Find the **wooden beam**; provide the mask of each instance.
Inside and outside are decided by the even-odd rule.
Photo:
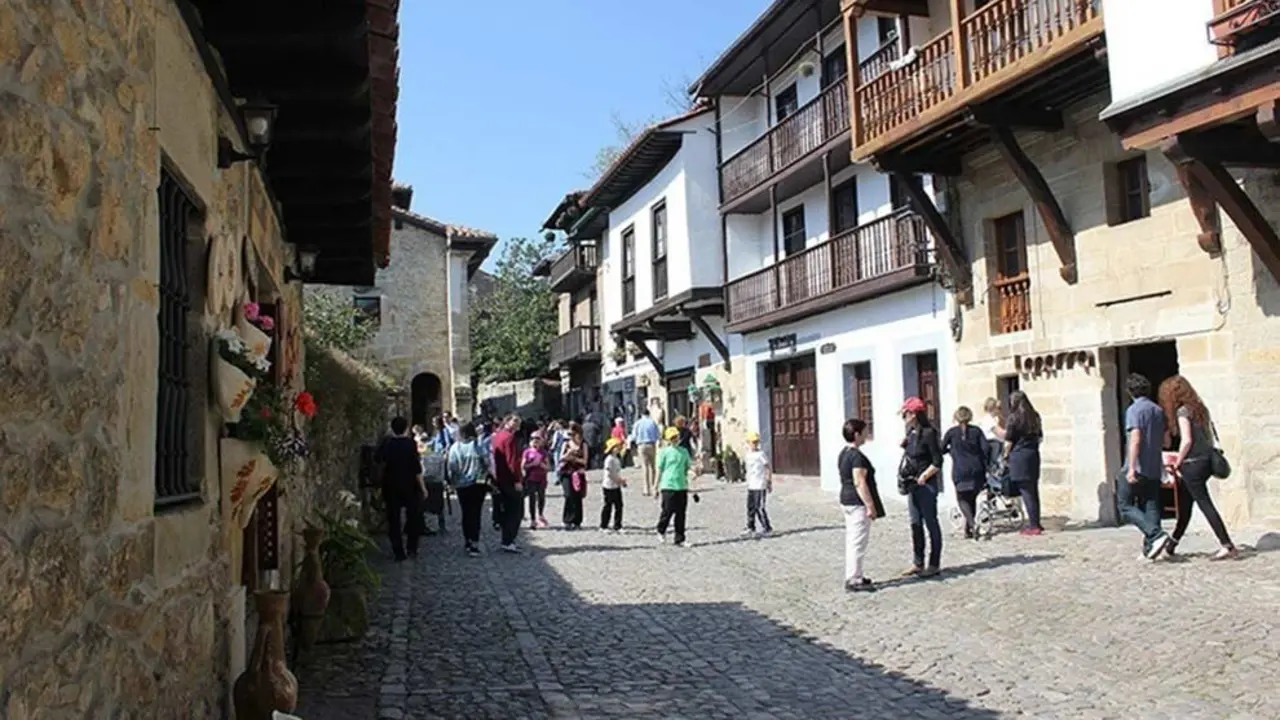
[[[1280,237],[1259,211],[1256,205],[1222,164],[1203,161],[1190,162],[1190,170],[1203,184],[1207,191],[1228,214],[1249,243],[1261,261],[1276,281],[1280,282]]]
[[[633,342],[640,351],[650,363],[660,377],[666,374],[662,361],[650,350],[644,339],[639,338],[636,333],[629,333],[624,336],[628,341]]]
[[[861,112],[860,101],[857,91],[861,84],[857,30],[857,15],[854,11],[856,6],[843,15],[847,72],[847,86],[848,104],[850,115],[850,135],[852,147],[857,147],[860,142],[861,128]]]
[[[928,0],[861,0],[848,4],[848,9],[859,17],[867,11],[889,15],[910,15],[920,17],[929,17],[929,5]]]
[[[1019,146],[1010,128],[997,126],[990,129],[992,142],[1015,176],[1031,197],[1044,224],[1062,265],[1059,270],[1060,275],[1068,284],[1074,284],[1078,278],[1077,262],[1073,232],[1059,204],[1040,171]]]
[[[1187,194],[1191,209],[1201,230],[1197,238],[1198,244],[1203,251],[1210,254],[1216,254],[1222,252],[1220,220],[1215,200],[1191,166],[1199,161],[1192,160],[1187,162],[1175,162],[1175,168],[1178,179]]]
[[[1216,127],[1202,131],[1183,133],[1172,139],[1161,143],[1160,147],[1175,162],[1184,162],[1189,159],[1200,159],[1217,163],[1229,167],[1269,168],[1274,169],[1280,168],[1280,146],[1268,140],[1262,127],[1251,123],[1247,125],[1237,124]]]
[[[1177,109],[1172,110],[1169,119],[1153,123],[1145,123],[1143,128],[1134,132],[1123,130],[1122,146],[1126,149],[1152,148],[1167,138],[1200,128],[1235,120],[1255,113],[1258,107],[1280,99],[1280,79],[1219,100],[1185,110]],[[1276,73],[1268,72],[1264,76],[1269,79]]]
[[[964,0],[950,0],[950,21],[952,36],[954,67],[954,74],[957,90],[962,90],[970,84],[969,68],[967,46],[963,41],[962,22],[964,15]]]
[[[1050,132],[1060,132],[1065,126],[1062,112],[994,103],[970,106],[967,112],[968,120],[973,124],[984,127],[1002,127]]]
[[[1271,101],[1260,106],[1256,113],[1256,120],[1259,131],[1263,137],[1272,142],[1280,140],[1280,109],[1277,102]]]
[[[956,283],[957,294],[962,294],[972,288],[972,272],[961,242],[954,236],[950,226],[938,210],[932,199],[925,192],[918,176],[892,171],[891,176],[906,195],[913,208],[922,218],[935,240],[935,247],[938,257]]]
[[[732,371],[732,366],[727,345],[712,329],[701,314],[694,310],[686,310],[685,314],[693,324],[708,340],[713,346],[724,362],[727,371]]]
[[[962,173],[962,165],[959,157],[948,155],[944,156],[917,154],[908,155],[884,154],[871,157],[871,163],[878,172],[886,174],[899,173],[906,175],[920,175],[925,174],[949,177],[959,177]]]

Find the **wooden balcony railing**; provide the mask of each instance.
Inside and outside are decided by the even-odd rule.
[[[594,278],[598,265],[598,247],[593,244],[578,244],[570,248],[553,262],[550,275],[551,289],[556,292],[566,292],[580,287]]]
[[[738,323],[750,320],[908,268],[928,266],[927,230],[922,219],[905,209],[847,231],[761,270],[728,283],[727,295],[730,323]]]
[[[847,130],[849,125],[847,78],[840,78],[814,99],[780,122],[758,139],[724,162],[721,168],[721,180],[725,201],[730,201],[760,186],[776,173],[780,172]]]
[[[1272,37],[1271,33],[1253,33],[1260,28],[1269,26],[1276,16],[1280,14],[1280,4],[1272,0],[1214,0],[1214,16],[1207,24],[1212,43],[1224,46],[1223,53],[1229,53],[1232,46],[1238,51],[1250,45],[1250,41],[1255,37],[1264,42]]]
[[[913,49],[914,58],[902,66],[874,76],[864,76],[855,90],[858,119],[855,146],[862,145],[902,126],[958,95],[975,92],[994,76],[1043,54],[1044,49],[1068,37],[1081,37],[1076,31],[1101,17],[1101,0],[993,0],[923,46]],[[962,52],[963,62],[956,61],[957,48]],[[1101,22],[1092,25],[1101,32]]]
[[[997,279],[992,282],[993,294],[996,298],[995,331],[1001,334],[1029,330],[1032,326],[1032,319],[1030,297],[1030,280],[1028,274],[1024,273],[1007,279]]]
[[[600,346],[600,328],[596,326],[578,326],[552,340],[550,358],[552,368],[558,367],[576,360],[587,359],[598,356],[601,351]]]
[[[894,36],[885,42],[877,49],[859,63],[861,80],[865,83],[879,76],[889,70],[891,64],[901,58],[901,44],[898,37]]]

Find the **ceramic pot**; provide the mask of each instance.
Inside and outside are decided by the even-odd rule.
[[[227,498],[234,521],[243,529],[247,526],[258,501],[274,484],[279,476],[279,471],[272,463],[261,444],[232,438],[223,438],[220,442],[220,461],[223,482],[222,486],[227,489]]]
[[[324,577],[320,553],[320,546],[326,534],[322,528],[308,527],[302,533],[305,548],[301,576],[294,594],[301,619],[300,643],[302,650],[309,650],[314,646],[324,620],[325,613],[330,601],[331,589]]]
[[[247,319],[241,313],[236,322],[236,330],[245,344],[249,355],[254,361],[266,359],[271,348],[272,340],[270,336]]]
[[[234,683],[233,696],[237,720],[271,720],[275,711],[290,713],[296,708],[298,691],[297,680],[285,663],[284,623],[289,603],[289,593],[274,591],[255,592],[255,603],[259,620],[255,641],[246,669]]]
[[[214,367],[215,392],[220,412],[224,422],[235,423],[240,421],[242,411],[256,389],[256,381],[234,365],[217,356]]]

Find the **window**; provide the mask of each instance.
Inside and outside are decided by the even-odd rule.
[[[635,233],[633,227],[622,231],[622,253],[621,257],[623,314],[629,315],[635,312]]]
[[[1148,217],[1150,213],[1150,188],[1145,154],[1115,164],[1110,173],[1109,191],[1105,194],[1110,195],[1108,225],[1117,225]]]
[[[193,416],[202,412],[203,378],[207,373],[192,366],[201,359],[193,350],[193,336],[199,332],[200,323],[193,315],[204,305],[192,290],[199,288],[199,270],[190,266],[203,260],[203,252],[190,252],[193,230],[204,225],[196,204],[173,175],[162,168],[159,190],[160,248],[158,335],[157,427],[155,457],[155,506],[169,506],[200,499],[201,487],[196,438],[204,430]]]
[[[869,440],[873,435],[874,419],[871,362],[859,362],[852,365],[848,373],[850,397],[850,410],[853,416],[867,424],[866,436]]]
[[[775,97],[775,122],[780,122],[797,111],[799,107],[797,89],[796,84],[792,85],[781,91]]]
[[[852,178],[832,189],[832,206],[833,234],[841,233],[858,226],[858,208],[856,178]]]
[[[891,209],[895,211],[906,206],[906,202],[902,196],[902,190],[900,184],[893,176],[889,176],[888,180],[889,186],[889,194]]]
[[[887,43],[897,38],[898,34],[897,19],[892,17],[880,16],[877,19],[877,33],[879,42],[882,46]]]
[[[927,352],[914,355],[917,377],[917,395],[924,402],[928,416],[936,428],[940,420],[939,381],[937,352]]]
[[[355,308],[360,314],[358,322],[363,323],[372,323],[375,327],[379,327],[381,322],[381,296],[373,296],[365,297],[357,296],[353,298],[353,304]]]
[[[844,77],[848,71],[846,50],[843,45],[824,57],[821,70],[821,85],[824,89]]]
[[[652,263],[653,277],[652,282],[654,302],[665,299],[668,293],[667,252],[667,213],[664,201],[652,209]]]
[[[1003,333],[1024,331],[1031,329],[1030,280],[1028,270],[1023,214],[1019,212],[996,219],[990,223],[994,258],[992,294],[996,301],[991,304],[993,314],[992,323],[992,332]]]
[[[1007,417],[1010,407],[1010,398],[1013,392],[1017,391],[1020,387],[1020,381],[1018,375],[1009,375],[997,377],[997,398],[999,402],[1004,416]]]
[[[805,225],[804,208],[803,204],[783,213],[782,217],[783,253],[785,257],[801,252],[805,249],[807,237]]]

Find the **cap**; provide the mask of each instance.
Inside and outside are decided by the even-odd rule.
[[[926,404],[918,397],[913,396],[906,399],[902,407],[901,412],[906,413],[918,413],[926,410]]]
[[[747,433],[746,438],[747,443],[757,443],[761,440],[759,433],[752,431]]]
[[[606,441],[605,446],[605,452],[611,452],[623,445],[622,441],[616,438],[611,437]]]
[[[665,440],[670,441],[678,438],[680,434],[680,430],[676,427],[667,427],[663,435]]]

